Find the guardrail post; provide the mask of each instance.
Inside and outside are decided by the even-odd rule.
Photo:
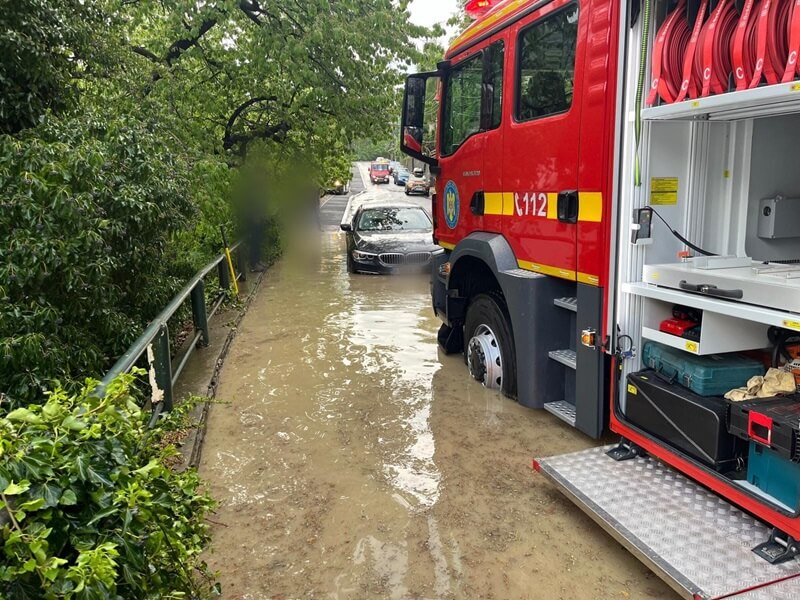
[[[199,342],[199,347],[205,347],[209,345],[210,338],[207,313],[205,297],[204,281],[200,280],[191,293],[191,301],[194,327],[196,331],[203,332]]]
[[[220,288],[227,291],[231,287],[229,267],[226,260],[224,259],[219,263],[218,268],[219,280]]]
[[[153,351],[151,356],[148,351],[148,358],[151,362],[150,366],[151,372],[151,385],[154,383],[163,394],[164,412],[172,411],[173,405],[172,370],[168,327],[165,322],[161,327],[157,336],[154,340],[152,345]]]

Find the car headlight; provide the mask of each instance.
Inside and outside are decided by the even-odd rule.
[[[436,256],[444,254],[447,251],[443,248],[440,247],[434,250],[433,250],[431,254],[434,256]]]
[[[334,186],[336,187],[340,187],[342,185],[341,181],[337,180],[334,182]]]
[[[364,262],[368,262],[373,260],[376,258],[377,254],[355,250],[353,250],[352,255],[353,259],[357,261]]]

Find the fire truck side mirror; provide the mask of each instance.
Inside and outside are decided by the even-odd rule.
[[[408,155],[432,166],[437,166],[435,142],[436,136],[436,119],[438,112],[437,86],[441,76],[439,71],[428,73],[422,73],[409,76],[406,81],[401,124],[401,150]]]

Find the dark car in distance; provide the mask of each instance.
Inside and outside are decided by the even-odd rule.
[[[392,176],[394,181],[394,184],[398,186],[403,186],[407,183],[410,176],[409,171],[402,167],[401,168],[393,172]]]
[[[358,207],[351,221],[342,223],[341,228],[347,233],[347,268],[350,273],[394,274],[426,272],[430,267],[432,256],[445,251],[433,243],[432,234],[432,222],[426,211],[416,204],[404,202],[377,200],[365,202]]]

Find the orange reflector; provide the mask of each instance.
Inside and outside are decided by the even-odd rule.
[[[591,329],[587,329],[582,331],[581,336],[581,341],[582,345],[592,348],[596,347],[597,335],[595,330]]]

